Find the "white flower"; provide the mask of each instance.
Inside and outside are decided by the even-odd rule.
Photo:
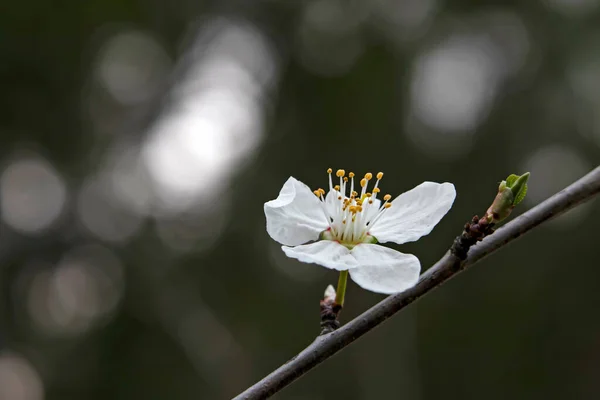
[[[331,169],[329,169],[329,191],[326,195],[323,189],[312,191],[306,185],[292,177],[287,180],[276,199],[265,203],[264,207],[267,223],[267,231],[272,238],[283,245],[282,249],[288,257],[295,258],[302,262],[319,264],[325,267],[341,271],[348,270],[352,279],[363,288],[376,292],[389,294],[403,291],[415,285],[420,274],[420,262],[416,256],[399,252],[376,244],[390,242],[399,244],[414,241],[429,233],[451,207],[456,195],[454,184],[425,182],[397,197],[392,202],[389,194],[383,196],[383,204],[378,197],[380,192],[379,185],[384,173],[378,173],[376,182],[371,192],[366,191],[373,174],[368,173],[360,181],[360,193],[354,190],[354,173],[349,173],[347,178],[344,170],[338,170],[339,185],[333,186]]]

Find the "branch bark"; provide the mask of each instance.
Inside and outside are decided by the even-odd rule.
[[[319,337],[311,344],[289,361],[239,395],[233,400],[251,400],[268,398],[294,381],[383,322],[394,314],[437,287],[461,271],[473,265],[492,253],[541,224],[592,198],[600,192],[600,167],[598,167],[565,189],[520,216],[499,229],[469,250],[467,257],[463,262],[457,257],[449,252],[423,274],[415,286],[403,292],[390,296],[334,332]]]

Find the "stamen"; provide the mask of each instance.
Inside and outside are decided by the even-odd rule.
[[[375,183],[373,191],[374,195],[374,198],[377,198],[377,193],[379,193],[379,190],[375,191],[375,189],[378,189],[378,185],[383,176],[383,172],[378,172],[377,175],[377,180]]]
[[[364,196],[367,188],[368,180],[365,175],[365,178],[361,179],[360,183],[362,188],[361,193],[361,197]]]
[[[366,224],[369,227],[366,229],[370,230],[372,229],[374,225],[385,213],[388,207],[382,207],[379,212],[375,217],[375,218],[370,221]],[[385,204],[391,206],[390,202]]]
[[[346,191],[346,190],[343,179],[345,174],[345,170],[341,169],[339,169],[338,171],[337,169],[336,176],[340,178],[339,186],[340,184],[342,194],[345,195]]]
[[[335,239],[342,243],[351,244],[359,243],[365,239],[374,224],[392,205],[388,202],[393,198],[387,193],[382,199],[385,203],[377,206],[379,210],[371,210],[374,205],[374,201],[381,192],[378,185],[383,176],[383,172],[379,172],[375,175],[369,172],[364,175],[358,182],[362,188],[360,192],[355,191],[354,184],[355,173],[350,171],[347,175],[345,170],[341,169],[334,172],[339,179],[339,184],[334,186],[332,182],[332,175],[333,171],[330,167],[327,171],[329,176],[330,190],[336,190],[337,202],[334,209],[330,209],[325,202],[326,191],[320,188],[312,192],[321,199],[320,203]],[[377,178],[372,190],[368,192],[369,180]]]

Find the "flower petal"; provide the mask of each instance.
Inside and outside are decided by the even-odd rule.
[[[379,212],[379,209],[381,205],[381,200],[379,199],[374,199],[372,204],[367,202],[366,203],[363,207],[364,209],[363,214],[364,212],[364,217],[363,217],[365,221],[369,221],[373,219]]]
[[[349,271],[353,281],[363,288],[378,293],[390,294],[403,291],[415,285],[418,281],[420,270],[420,263],[417,257],[411,254],[406,254],[375,244],[360,244],[353,248],[351,253],[360,266]]]
[[[456,196],[454,185],[450,183],[443,183],[425,182],[411,190],[402,194],[392,201],[391,206],[374,225],[370,232],[380,243],[391,242],[400,244],[417,240],[421,237],[427,235],[450,209]]]
[[[341,200],[337,199],[340,195],[340,193],[332,188],[327,194],[325,198],[325,205],[327,212],[328,216],[332,217],[331,216],[335,215],[340,208]]]
[[[282,246],[282,249],[288,257],[297,259],[302,262],[318,264],[327,268],[341,271],[355,268],[360,265],[350,250],[336,241],[322,240],[317,242],[293,247]]]
[[[272,238],[281,244],[294,246],[318,239],[320,232],[328,228],[328,223],[319,200],[307,186],[291,176],[285,183],[277,198],[264,204],[264,210],[266,218],[266,230]]]

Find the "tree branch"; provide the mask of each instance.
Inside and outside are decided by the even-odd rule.
[[[299,354],[238,396],[234,400],[251,400],[268,398],[360,337],[374,328],[397,312],[437,287],[461,271],[472,265],[537,226],[592,198],[600,192],[600,167],[598,167],[565,189],[505,225],[476,245],[471,248],[464,262],[449,252],[423,274],[415,286],[401,293],[390,296],[334,332],[319,337]]]

